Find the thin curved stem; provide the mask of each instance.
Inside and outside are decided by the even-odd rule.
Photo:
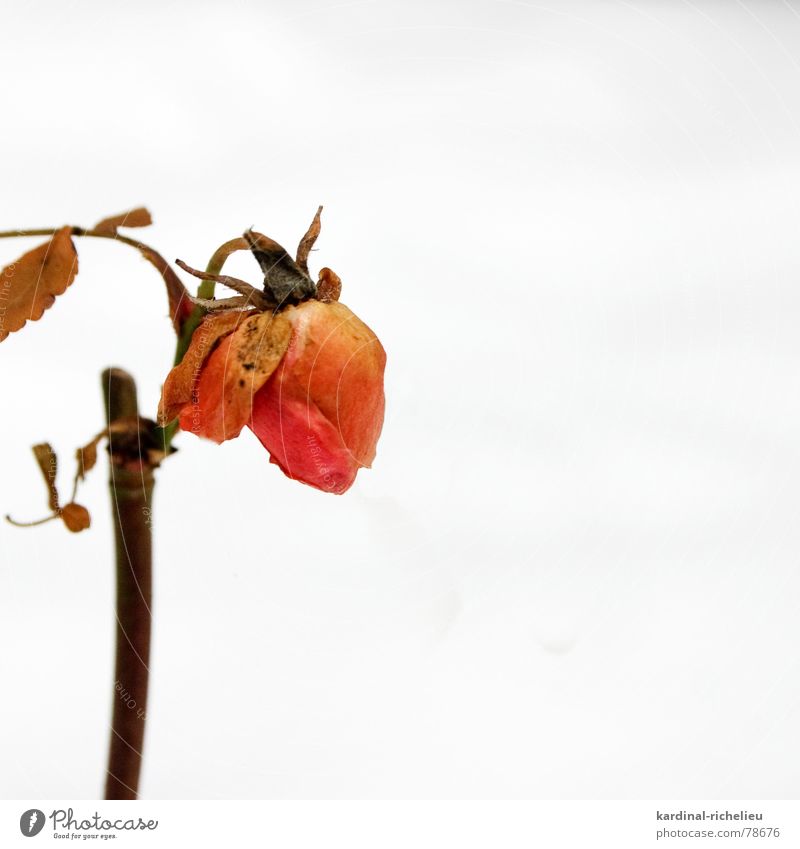
[[[176,332],[180,334],[183,324],[180,317],[184,299],[188,298],[188,292],[180,279],[166,260],[153,248],[135,239],[120,234],[93,230],[73,226],[69,228],[72,236],[109,239],[135,248],[152,264],[161,275],[167,290],[172,322]],[[8,231],[0,231],[0,238],[28,237],[39,236],[53,236],[59,228],[35,228],[31,229]]]
[[[16,527],[25,528],[39,526],[58,518],[60,514],[56,512],[42,519],[26,522],[20,522],[14,519],[9,515],[5,515],[5,520],[10,524]]]

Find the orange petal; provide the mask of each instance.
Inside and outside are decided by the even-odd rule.
[[[238,436],[243,426],[249,422],[252,414],[253,397],[270,378],[287,350],[291,334],[291,325],[283,312],[275,314],[265,312],[249,315],[236,331],[227,336],[207,361],[191,394],[191,403],[183,408],[180,418],[180,428],[219,442]]]
[[[352,486],[360,466],[343,442],[337,429],[320,411],[312,401],[282,394],[280,381],[275,380],[254,397],[252,429],[264,446],[269,450],[271,462],[277,464],[287,476],[327,492],[340,495]]]
[[[383,376],[386,358],[383,348],[374,333],[345,306],[337,302],[309,301],[283,312],[295,326],[293,336],[281,366],[257,397],[253,412],[253,430],[286,475],[327,491],[344,492],[352,483],[358,468],[371,466],[384,417]]]
[[[213,313],[204,319],[194,332],[189,346],[181,362],[171,370],[164,384],[158,411],[158,422],[163,426],[175,419],[184,407],[191,401],[193,389],[203,366],[212,353],[219,340],[229,334],[254,312],[235,312]]]

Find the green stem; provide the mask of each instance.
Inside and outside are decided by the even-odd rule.
[[[213,254],[206,267],[206,272],[215,275],[219,275],[228,257],[233,253],[240,250],[247,250],[248,246],[245,240],[240,237],[231,240],[220,246]],[[178,340],[174,361],[174,365],[180,363],[188,348],[193,334],[206,312],[201,308],[196,306],[184,325]],[[203,280],[198,287],[197,298],[210,299],[214,297],[216,283],[212,280]]]

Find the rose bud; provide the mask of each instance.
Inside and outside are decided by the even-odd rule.
[[[335,273],[323,268],[316,288],[299,263],[292,261],[281,247],[259,234],[245,234],[266,275],[264,293],[255,298],[248,294],[248,303],[255,302],[259,309],[235,308],[209,314],[196,329],[184,358],[167,376],[159,409],[159,420],[164,425],[177,417],[181,428],[218,442],[237,437],[245,425],[250,427],[269,452],[270,458],[287,476],[324,491],[341,494],[352,485],[360,467],[371,467],[384,417],[383,377],[386,355],[376,335],[344,305],[336,301],[341,283]],[[282,253],[277,263],[253,245]],[[269,273],[280,264],[280,274],[272,286]],[[291,286],[292,274],[303,284]]]

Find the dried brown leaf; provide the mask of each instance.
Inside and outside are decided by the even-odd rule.
[[[59,509],[59,500],[56,486],[57,466],[57,456],[49,443],[43,443],[32,446],[32,449],[48,489],[48,504],[50,510],[55,511]]]
[[[77,478],[81,480],[85,479],[86,475],[95,465],[97,461],[97,451],[99,442],[106,436],[106,431],[99,433],[90,443],[76,450],[77,470]]]
[[[70,502],[64,506],[60,513],[60,517],[66,526],[71,532],[76,533],[89,528],[91,523],[91,518],[88,510],[84,507],[74,502]]]
[[[96,232],[115,236],[119,227],[145,227],[152,224],[152,216],[146,208],[140,207],[121,214],[106,218],[97,223],[93,229]]]
[[[28,320],[35,321],[41,318],[43,312],[53,304],[56,297],[64,292],[74,279],[78,270],[77,253],[71,238],[71,228],[67,226],[58,230],[49,241],[25,254],[15,262],[5,267],[0,275],[0,342],[10,334],[22,328]]]

